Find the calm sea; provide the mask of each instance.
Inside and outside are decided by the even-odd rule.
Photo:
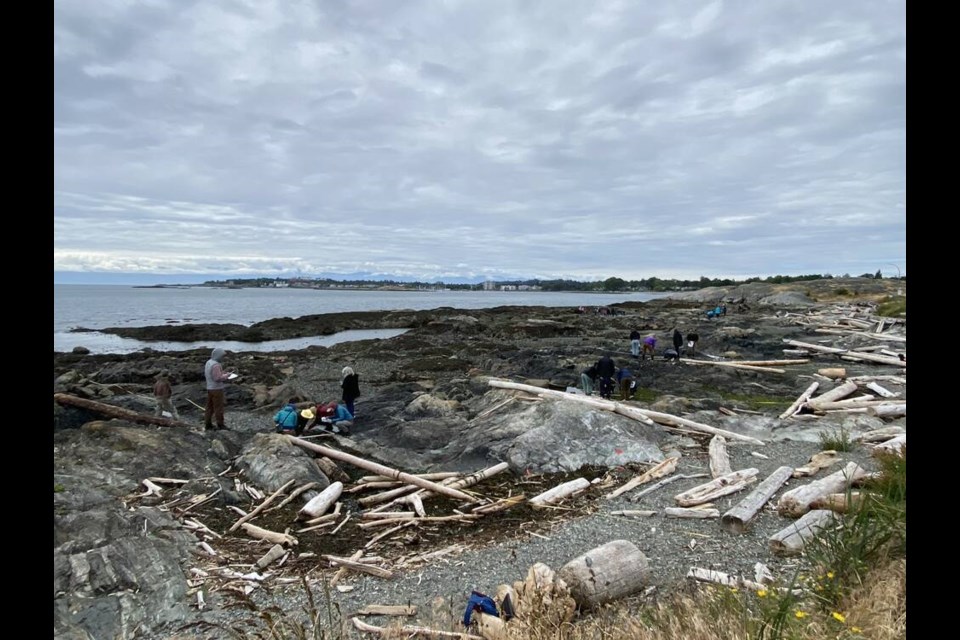
[[[649,293],[613,294],[562,292],[440,291],[375,291],[250,288],[235,289],[200,287],[178,288],[142,288],[114,285],[54,285],[54,351],[69,351],[81,345],[96,353],[129,353],[147,347],[157,350],[179,350],[220,346],[228,350],[268,351],[304,348],[311,345],[329,346],[338,342],[374,338],[387,338],[401,334],[402,330],[349,331],[329,336],[259,343],[210,342],[192,343],[147,343],[96,332],[70,332],[77,328],[93,329],[201,323],[231,323],[247,325],[277,317],[296,317],[325,313],[405,309],[422,310],[444,307],[475,309],[509,305],[557,307],[598,306],[627,301],[648,301],[661,295]]]

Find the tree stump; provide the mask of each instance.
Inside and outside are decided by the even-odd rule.
[[[557,575],[570,587],[571,595],[581,609],[590,609],[640,591],[647,583],[649,575],[649,563],[647,557],[631,542],[624,540],[615,540],[590,551],[574,559],[561,568]]]

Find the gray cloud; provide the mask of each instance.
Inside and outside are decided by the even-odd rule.
[[[459,277],[680,277],[872,272],[894,262],[905,274],[905,10],[903,2],[700,2],[660,3],[551,1],[433,2],[128,2],[65,0],[54,7],[54,270],[63,271],[170,273],[376,273],[423,279]]]

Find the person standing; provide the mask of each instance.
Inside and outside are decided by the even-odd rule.
[[[614,387],[614,377],[616,373],[616,366],[613,360],[609,354],[606,354],[599,359],[595,366],[599,380],[599,389],[601,397],[609,400],[612,395]]]
[[[686,338],[687,342],[687,347],[690,355],[695,356],[696,350],[696,346],[699,340],[699,334],[694,332],[692,333],[688,333]]]
[[[641,336],[639,332],[635,329],[630,332],[631,353],[634,358],[639,357],[640,353],[640,346]]]
[[[581,373],[581,385],[585,395],[592,395],[595,381],[597,380],[597,365],[593,364]]]
[[[164,369],[158,376],[154,385],[153,390],[156,402],[155,417],[162,417],[164,411],[169,412],[174,420],[179,420],[178,412],[172,401],[172,389],[169,378],[169,372]]]
[[[619,369],[616,376],[620,389],[620,399],[625,401],[632,399],[634,389],[636,385],[635,380],[632,373],[629,369],[624,367]]]
[[[354,402],[361,394],[359,387],[359,377],[351,367],[347,366],[342,369],[342,380],[341,384],[342,390],[342,400],[351,416],[355,416],[355,411]]]
[[[217,422],[215,429],[222,430],[226,429],[224,416],[225,402],[225,386],[233,374],[223,370],[222,362],[226,355],[224,349],[217,347],[212,350],[211,356],[204,365],[204,372],[207,394],[207,399],[204,416],[205,430],[214,430],[213,421]]]
[[[674,348],[677,354],[677,361],[679,359],[683,344],[683,336],[679,330],[675,328],[673,333],[672,340]]]

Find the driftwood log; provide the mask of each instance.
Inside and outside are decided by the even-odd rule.
[[[858,387],[857,383],[849,381],[843,383],[816,397],[810,398],[806,403],[807,407],[814,410],[820,409],[821,405],[834,402],[848,396],[857,391]]]
[[[664,515],[668,517],[681,518],[701,519],[716,518],[720,517],[719,510],[712,508],[695,508],[673,507],[668,507],[664,509]]]
[[[364,606],[356,612],[356,615],[373,615],[396,616],[414,616],[417,612],[417,605],[383,605],[373,604]]]
[[[838,513],[846,513],[860,505],[863,500],[862,493],[853,491],[848,493],[839,493],[827,495],[812,502],[810,506],[812,510],[829,510]]]
[[[461,640],[488,640],[482,636],[475,635],[463,632],[446,631],[408,625],[405,625],[399,629],[399,633],[404,637],[414,637],[419,636],[431,638],[451,638]],[[361,620],[357,616],[350,619],[356,628],[360,631],[377,634],[384,638],[394,637],[398,633],[396,629],[378,626],[367,623]]]
[[[902,433],[891,439],[874,446],[872,453],[875,456],[885,453],[902,453],[902,451],[906,445],[906,433]]]
[[[782,420],[792,416],[798,412],[802,408],[819,386],[819,381],[816,381],[811,384],[808,387],[794,403],[786,410],[777,417]]]
[[[679,462],[679,457],[669,457],[664,460],[642,474],[632,479],[620,487],[609,493],[605,497],[609,499],[614,498],[636,487],[671,473],[676,469]]]
[[[327,447],[322,446],[294,436],[287,436],[295,444],[303,448],[319,453],[335,460],[339,460],[369,471],[415,485],[425,489],[467,502],[473,501],[472,497],[457,490],[442,486],[427,480],[422,479],[414,475],[403,472]]]
[[[653,422],[636,408],[619,402],[595,398],[590,396],[548,389],[531,385],[495,379],[491,379],[487,382],[491,387],[523,391],[542,397],[551,397],[559,399],[576,401],[600,409],[620,414],[648,425],[652,426]]]
[[[729,455],[726,448],[726,441],[723,436],[717,435],[711,439],[708,449],[710,473],[713,478],[717,478],[732,473]]]
[[[325,457],[320,457],[315,459],[315,462],[321,471],[329,480],[341,482],[345,484],[350,482],[350,478],[332,459]]]
[[[246,523],[241,525],[245,532],[252,537],[259,539],[265,540],[272,543],[290,546],[294,546],[298,545],[298,541],[295,537],[285,533],[280,533],[261,528],[251,524]]]
[[[256,562],[256,566],[261,570],[265,569],[269,565],[283,557],[287,552],[283,546],[279,544],[275,544],[269,551]]]
[[[820,530],[832,523],[834,518],[833,512],[828,510],[810,510],[800,518],[769,538],[769,545],[772,552],[778,555],[796,555],[800,553],[807,542],[818,534]]]
[[[555,504],[564,498],[584,490],[590,486],[590,482],[584,478],[577,478],[557,486],[530,499],[529,502],[534,508],[542,507]]]
[[[262,512],[280,495],[295,482],[295,479],[291,479],[254,509],[239,520],[229,529],[230,532],[234,531],[244,523],[250,520]]]
[[[804,466],[796,468],[792,474],[795,478],[811,476],[816,474],[819,470],[827,468],[842,461],[835,450],[825,450],[814,454]]]
[[[892,425],[871,430],[857,434],[851,437],[851,441],[868,443],[883,442],[891,439],[905,432],[904,427],[897,425]]]
[[[766,478],[748,495],[736,505],[724,514],[721,519],[721,527],[729,532],[742,533],[746,531],[749,523],[761,509],[791,476],[793,470],[787,466],[781,466]]]
[[[854,462],[850,462],[843,469],[823,478],[791,490],[785,493],[780,497],[777,507],[780,514],[787,517],[797,518],[809,511],[812,502],[829,494],[842,492],[849,488],[853,483],[865,476],[867,472]]]
[[[636,502],[646,495],[666,485],[678,480],[704,477],[708,477],[708,474],[704,473],[698,473],[696,474],[682,474],[668,477],[645,489],[636,493],[629,497],[629,500]]]
[[[343,483],[339,482],[334,482],[303,506],[298,513],[298,519],[305,520],[319,517],[325,514],[330,507],[338,500],[342,493],[343,489]]]
[[[78,407],[107,417],[121,419],[136,423],[167,427],[194,428],[198,425],[175,420],[140,413],[108,404],[78,397],[63,393],[54,393],[54,401],[62,405]]]
[[[591,609],[601,605],[630,595],[643,589],[648,581],[650,571],[648,559],[633,543],[626,540],[614,540],[592,550],[570,561],[558,571],[557,577],[563,580],[570,589],[571,596],[582,609]]]
[[[680,507],[691,507],[708,502],[719,497],[740,491],[749,484],[756,481],[756,477],[759,472],[757,468],[748,468],[729,473],[723,476],[715,478],[709,482],[694,487],[675,496],[675,500]]]

